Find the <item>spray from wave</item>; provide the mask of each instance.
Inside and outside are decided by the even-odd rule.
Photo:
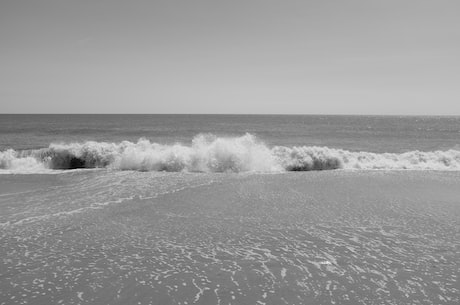
[[[257,172],[300,171],[341,169],[379,169],[460,170],[460,151],[456,150],[424,152],[414,151],[399,154],[388,153],[355,152],[339,149],[306,146],[292,147],[277,146],[270,148],[250,133],[240,137],[225,138],[202,134],[195,137],[190,145],[177,144],[171,145],[161,145],[142,138],[136,143],[125,141],[119,143],[93,142],[62,144],[52,144],[46,149],[16,151],[9,149],[0,153],[0,169],[12,172],[37,172],[41,170],[46,170],[88,168],[106,168],[122,170],[153,171],[165,171],[176,172],[180,171],[201,172],[240,172],[253,171]]]

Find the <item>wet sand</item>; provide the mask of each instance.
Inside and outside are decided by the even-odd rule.
[[[460,173],[427,171],[328,171],[278,174],[183,174],[173,173],[167,175],[125,172],[102,177],[99,172],[53,175],[4,175],[0,177],[0,304],[241,304],[460,304]]]

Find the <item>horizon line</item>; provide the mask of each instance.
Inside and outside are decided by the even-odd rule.
[[[370,116],[393,117],[456,117],[460,117],[460,114],[338,114],[316,113],[302,113],[298,114],[292,113],[136,113],[138,112],[132,113],[65,113],[67,112],[51,113],[44,112],[42,113],[0,113],[0,115],[211,115],[218,116],[216,115],[227,116],[234,116],[238,115],[245,116]]]

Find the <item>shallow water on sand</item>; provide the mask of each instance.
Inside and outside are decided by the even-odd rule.
[[[314,304],[458,304],[460,300],[460,172],[405,171],[335,171],[296,173],[257,174],[175,173],[95,170],[78,171],[55,175],[4,175],[0,181],[0,288],[0,304]]]

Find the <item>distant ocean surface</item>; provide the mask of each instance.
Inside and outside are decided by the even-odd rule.
[[[460,169],[460,117],[394,116],[333,116],[311,115],[12,115],[2,114],[0,118],[0,173],[29,173],[80,168],[104,168],[149,171],[231,172],[254,171],[260,172],[293,170],[356,169],[430,169],[453,170]]]

